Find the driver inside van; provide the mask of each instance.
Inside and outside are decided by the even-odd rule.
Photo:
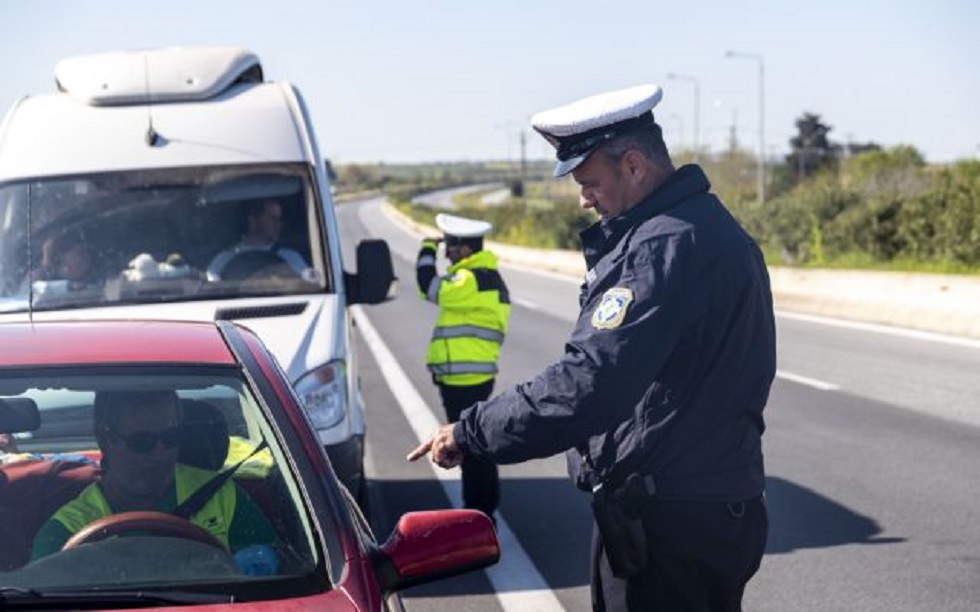
[[[31,559],[35,560],[59,551],[71,537],[95,520],[122,512],[145,511],[171,513],[197,490],[215,477],[215,472],[178,463],[178,453],[181,440],[180,411],[177,393],[169,391],[101,391],[96,394],[93,417],[93,428],[102,456],[103,475],[100,480],[87,486],[79,495],[61,507],[40,529],[34,539]],[[277,572],[279,562],[273,547],[276,542],[275,531],[254,501],[231,479],[227,479],[190,517],[189,521],[214,535],[234,557],[241,572],[252,575],[269,575]]]
[[[283,221],[283,208],[281,203],[273,197],[249,202],[245,212],[245,230],[240,242],[220,252],[212,259],[207,271],[208,279],[214,281],[233,276],[230,270],[236,260],[242,261],[248,253],[268,253],[278,258],[281,262],[287,264],[299,277],[308,278],[312,271],[310,266],[298,251],[282,246],[279,242]]]
[[[72,230],[52,236],[43,242],[39,275],[35,280],[52,281],[67,281],[69,289],[78,289],[95,283],[99,280],[96,276],[93,256],[83,234],[78,231]]]

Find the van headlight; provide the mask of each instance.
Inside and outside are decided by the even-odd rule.
[[[319,430],[332,427],[342,420],[346,412],[347,395],[346,382],[346,370],[344,362],[339,360],[331,362],[304,375],[295,385],[296,392],[300,397],[314,427]]]

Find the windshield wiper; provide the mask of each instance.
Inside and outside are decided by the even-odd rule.
[[[89,590],[67,590],[45,591],[15,587],[0,587],[0,609],[7,610],[56,609],[60,608],[81,609],[97,609],[109,605],[123,604],[134,607],[151,607],[177,605],[194,605],[224,603],[234,603],[235,599],[234,595],[181,591],[111,591]]]

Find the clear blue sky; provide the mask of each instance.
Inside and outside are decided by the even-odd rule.
[[[770,154],[784,154],[797,116],[814,112],[832,127],[831,140],[915,145],[932,163],[980,156],[980,0],[730,0],[690,1],[549,0],[341,1],[171,0],[155,2],[124,0],[3,0],[0,4],[0,55],[3,59],[0,106],[4,111],[24,93],[53,90],[53,67],[60,58],[75,54],[160,46],[233,45],[252,49],[262,58],[267,78],[291,81],[301,89],[310,107],[324,154],[339,163],[440,161],[517,158],[520,130],[527,130],[527,157],[551,157],[551,150],[528,126],[532,113],[606,90],[653,82],[665,88],[664,100],[655,112],[673,147],[692,145],[695,123],[693,82],[667,78],[669,72],[697,77],[700,93],[700,141],[718,151],[724,146],[733,121],[744,147],[758,148],[758,62],[723,57],[729,49],[762,56],[765,70],[765,141]]]

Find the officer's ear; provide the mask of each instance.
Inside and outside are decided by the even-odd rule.
[[[623,166],[627,174],[633,182],[640,182],[646,174],[647,168],[646,158],[639,150],[633,149],[628,149],[623,156]]]

